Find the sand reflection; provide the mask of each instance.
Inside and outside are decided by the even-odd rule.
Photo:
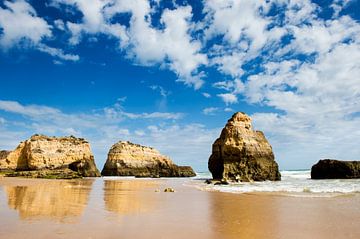
[[[62,222],[71,222],[76,217],[81,216],[88,202],[89,195],[94,180],[80,180],[70,181],[60,180],[58,181],[52,180],[37,181],[15,186],[5,186],[4,189],[8,198],[8,207],[18,211],[20,219],[25,219],[29,220],[34,219],[50,219]]]
[[[214,234],[214,238],[282,238],[279,234],[279,224],[277,203],[276,198],[266,197],[265,198],[257,195],[241,195],[222,193],[212,193],[210,196],[211,200],[212,224]]]
[[[115,212],[122,215],[131,214],[137,214],[147,212],[151,210],[155,207],[156,202],[154,190],[158,188],[159,183],[153,180],[104,180],[104,199],[106,211]]]

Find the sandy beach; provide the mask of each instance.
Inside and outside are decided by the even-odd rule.
[[[9,178],[0,178],[0,238],[215,238],[360,238],[360,196],[356,194],[333,197],[293,197],[263,193],[249,194],[239,194],[202,191],[194,187],[183,185],[191,183],[190,179],[128,179],[112,178],[69,180],[56,180]],[[175,189],[176,193],[163,193],[165,187],[171,187]],[[158,188],[161,192],[155,192]]]

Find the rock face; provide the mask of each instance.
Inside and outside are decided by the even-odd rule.
[[[42,135],[34,135],[29,139],[20,143],[18,147],[13,151],[1,151],[0,156],[0,170],[32,171],[47,170],[69,169],[77,173],[82,176],[89,177],[101,176],[95,164],[93,155],[88,142],[81,138],[77,138],[73,136],[67,137],[50,137]]]
[[[191,167],[187,166],[179,166],[175,164],[166,156],[160,154],[160,152],[153,148],[139,145],[126,141],[120,141],[112,146],[108,154],[108,157],[101,174],[105,176],[125,176],[148,177],[191,177],[196,175]]]
[[[213,176],[213,179],[235,181],[256,181],[273,180],[271,181],[281,180],[281,176],[278,169],[278,166],[274,159],[272,148],[261,131],[252,131],[251,118],[244,113],[239,112],[234,114],[223,129],[219,138],[213,143],[211,155],[208,162],[208,167]]]
[[[314,179],[345,179],[360,178],[360,161],[344,161],[329,159],[322,159],[324,160],[319,160],[319,162],[312,166],[311,171],[311,178]]]

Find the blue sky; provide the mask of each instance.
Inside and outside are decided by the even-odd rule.
[[[90,141],[99,169],[105,161],[108,149],[120,139],[155,147],[178,163],[191,165],[198,171],[206,170],[212,142],[218,137],[227,119],[236,111],[246,112],[253,118],[254,129],[264,131],[272,146],[281,169],[308,168],[322,158],[333,158],[355,160],[360,158],[360,128],[360,0],[315,1],[285,0],[256,1],[238,0],[181,1],[113,0],[36,0],[0,1],[0,149],[13,149],[21,141],[36,133],[59,136],[72,134]]]

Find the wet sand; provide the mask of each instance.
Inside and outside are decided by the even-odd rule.
[[[107,179],[61,180],[25,179],[15,178],[0,178],[0,238],[151,238],[281,238],[360,238],[360,196],[356,194],[329,198],[313,198],[291,197],[279,195],[257,194],[236,194],[201,191],[195,188],[183,185],[189,179]],[[167,187],[174,187],[176,193],[165,193],[161,191]],[[159,188],[161,192],[154,192]]]

